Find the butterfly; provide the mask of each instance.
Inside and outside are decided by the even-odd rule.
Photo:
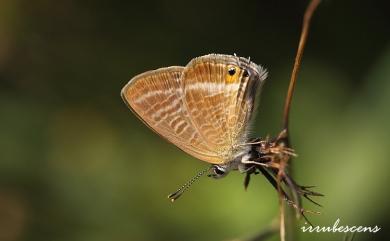
[[[257,174],[259,170],[277,189],[276,174],[281,168],[282,160],[286,160],[295,155],[293,150],[280,144],[287,133],[283,132],[274,140],[248,137],[250,126],[253,119],[258,97],[267,76],[267,71],[261,66],[254,63],[248,58],[239,57],[235,55],[210,54],[192,59],[185,67],[176,66],[157,69],[140,74],[131,79],[122,89],[121,96],[127,105],[142,122],[159,135],[185,152],[202,161],[212,164],[209,168],[205,169],[169,197],[174,202],[195,180],[205,173],[210,171],[209,176],[217,179],[225,176],[234,169],[247,174],[244,182],[245,188],[248,186],[251,174]],[[317,195],[296,184],[288,175],[284,175],[283,181],[302,194]],[[282,191],[283,197],[292,204],[297,205],[288,196],[286,192]]]
[[[249,125],[254,113],[256,97],[267,76],[267,70],[245,58],[230,55],[210,54],[193,59],[184,67],[177,66],[157,69],[136,76],[129,81],[121,91],[122,98],[134,113],[152,130],[185,152],[203,161],[213,164],[214,177],[218,178],[227,174],[230,170],[244,168],[240,160],[248,154],[249,147],[242,144],[247,140]]]

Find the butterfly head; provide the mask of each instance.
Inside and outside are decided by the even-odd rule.
[[[258,159],[259,155],[259,154],[252,146],[248,146],[247,148],[240,149],[242,150],[238,152],[237,153],[234,159],[226,163],[222,164],[218,164],[212,165],[210,169],[210,174],[207,176],[217,179],[227,176],[228,173],[233,170],[237,170],[241,173],[245,173],[253,169],[251,165],[246,164],[246,161]]]
[[[213,177],[211,178],[218,179],[224,177],[229,173],[231,169],[230,169],[229,165],[213,165],[210,170],[210,174],[208,174],[208,177]]]

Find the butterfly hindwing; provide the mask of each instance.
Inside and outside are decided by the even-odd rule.
[[[243,58],[227,55],[212,54],[193,59],[186,67],[183,72],[182,79],[182,84],[184,92],[184,102],[190,114],[193,124],[198,130],[203,140],[224,159],[228,160],[232,158],[236,144],[242,143],[246,138],[246,129],[251,118],[253,111],[256,94],[258,88],[264,81],[266,73],[261,67]]]
[[[181,77],[184,67],[168,67],[146,72],[137,76],[130,80],[128,84],[122,89],[121,96],[133,112],[149,127],[157,133],[187,153],[201,160],[213,163],[219,163],[224,162],[199,138],[199,134],[190,121],[188,114],[183,104],[181,84]]]

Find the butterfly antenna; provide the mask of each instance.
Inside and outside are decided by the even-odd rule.
[[[283,128],[288,132],[289,117],[289,113],[292,100],[293,93],[295,88],[298,71],[300,67],[303,54],[309,30],[310,22],[313,14],[320,2],[320,0],[312,0],[309,5],[305,12],[303,21],[302,30],[300,38],[297,52],[290,80],[288,91],[285,102],[284,111],[283,124]]]
[[[210,166],[200,172],[192,178],[186,183],[182,186],[176,191],[175,192],[168,195],[168,197],[171,201],[172,202],[176,201],[192,184],[207,172],[211,169],[212,166]]]

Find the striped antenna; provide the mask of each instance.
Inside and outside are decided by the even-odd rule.
[[[176,201],[192,184],[207,172],[211,169],[212,166],[210,166],[200,172],[195,176],[192,178],[186,183],[182,186],[176,191],[175,192],[168,195],[168,197],[171,201],[172,202]]]

